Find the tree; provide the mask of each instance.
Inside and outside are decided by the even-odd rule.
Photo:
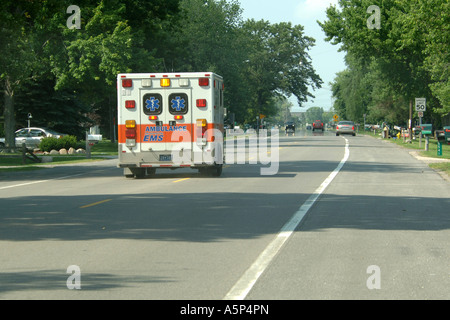
[[[324,109],[321,107],[311,107],[306,110],[306,119],[307,123],[312,123],[317,120],[323,121],[323,119]]]
[[[79,128],[82,121],[76,121],[89,114],[111,128],[112,133],[114,124],[112,120],[116,111],[116,77],[119,72],[138,72],[163,71],[163,57],[156,57],[156,53],[164,51],[165,39],[171,30],[170,24],[177,19],[179,0],[164,0],[144,1],[118,0],[102,1],[80,0],[77,4],[81,10],[81,29],[68,29],[66,22],[69,16],[65,10],[73,3],[69,1],[49,1],[5,0],[0,5],[0,48],[2,52],[0,59],[1,70],[0,79],[4,93],[5,132],[8,146],[14,144],[15,114],[23,112],[14,108],[14,97],[26,104],[26,95],[38,91],[37,86],[42,86],[41,91],[47,94],[40,99],[41,106],[33,105],[36,110],[45,105],[63,99],[67,103],[53,105],[52,112],[56,114],[70,114],[74,117],[57,121],[48,113],[41,113],[43,123],[59,126],[63,125],[70,130],[74,130],[73,119]],[[72,106],[83,112],[75,115]]]
[[[39,33],[33,33],[33,21],[32,16],[38,9],[38,3],[32,3],[30,4],[25,1],[2,1],[0,5],[0,52],[3,52],[0,56],[0,82],[3,89],[4,105],[4,118],[5,146],[7,151],[13,151],[15,148],[15,117],[14,100],[18,90],[25,82],[36,77],[36,71],[40,70],[39,66],[39,62],[36,56],[36,51],[39,47],[39,43],[36,40]]]
[[[366,20],[370,17],[366,9],[373,4],[371,0],[339,0],[339,8],[331,6],[327,10],[328,21],[318,22],[328,37],[325,39],[334,44],[341,44],[340,48],[359,60],[359,65],[363,64],[370,67],[372,75],[378,77],[377,84],[378,88],[383,87],[393,95],[384,101],[392,101],[391,107],[396,109],[400,102],[410,105],[415,97],[428,97],[428,104],[437,112],[446,114],[448,102],[448,49],[449,43],[448,36],[448,0],[421,0],[412,2],[404,0],[383,1],[379,5],[381,16],[381,29],[369,29],[366,25]],[[358,75],[352,72],[351,77]]]
[[[265,20],[257,21],[251,19],[244,23],[243,29],[248,36],[247,42],[248,54],[247,67],[243,69],[247,79],[250,93],[252,98],[251,105],[248,109],[250,118],[260,113],[268,113],[271,107],[269,103],[272,96],[281,95],[288,96],[295,95],[300,106],[310,97],[314,97],[309,90],[321,87],[322,81],[313,69],[310,58],[307,52],[314,44],[314,39],[303,35],[303,26],[298,25],[294,26],[290,23],[271,24]]]

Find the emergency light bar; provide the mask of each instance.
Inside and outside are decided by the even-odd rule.
[[[199,86],[203,86],[204,87],[209,86],[209,78],[199,78]]]
[[[151,87],[152,85],[152,80],[150,79],[143,79],[142,82],[142,86],[145,87]]]
[[[197,99],[196,102],[196,106],[199,107],[206,107],[207,105],[207,100],[205,99]]]
[[[132,87],[132,79],[122,79],[122,87],[124,88],[128,88]]]
[[[161,87],[170,87],[170,85],[171,83],[169,78],[162,78],[161,80],[160,78],[160,83]]]
[[[126,109],[134,109],[135,107],[135,101],[133,100],[128,100],[130,101],[125,101],[125,105]]]

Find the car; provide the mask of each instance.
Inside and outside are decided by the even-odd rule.
[[[286,136],[291,135],[295,136],[295,126],[294,122],[286,122],[285,127],[285,132]]]
[[[324,125],[322,121],[320,120],[315,120],[313,124],[313,128],[312,129],[313,131],[318,130],[324,131]]]
[[[60,138],[68,134],[59,133],[51,129],[45,128],[31,127],[29,128],[24,128],[20,129],[15,132],[15,141],[16,147],[21,147],[25,143],[26,148],[32,149],[37,148],[44,137],[53,137]],[[0,149],[3,149],[5,146],[5,138],[0,138]]]
[[[336,136],[338,136],[341,134],[351,134],[354,136],[356,135],[355,130],[355,126],[354,122],[350,121],[341,121],[337,124],[336,129]]]

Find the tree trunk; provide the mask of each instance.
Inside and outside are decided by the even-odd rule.
[[[6,152],[15,152],[15,122],[14,101],[13,97],[14,93],[8,75],[5,80],[4,97],[4,117],[5,129],[4,127],[5,135],[5,148]]]

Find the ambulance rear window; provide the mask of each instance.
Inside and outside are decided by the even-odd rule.
[[[145,94],[143,98],[143,110],[146,115],[160,115],[162,112],[162,96],[159,94]]]
[[[169,95],[169,112],[174,115],[182,115],[187,113],[189,107],[188,98],[187,94],[181,93],[174,93]]]

